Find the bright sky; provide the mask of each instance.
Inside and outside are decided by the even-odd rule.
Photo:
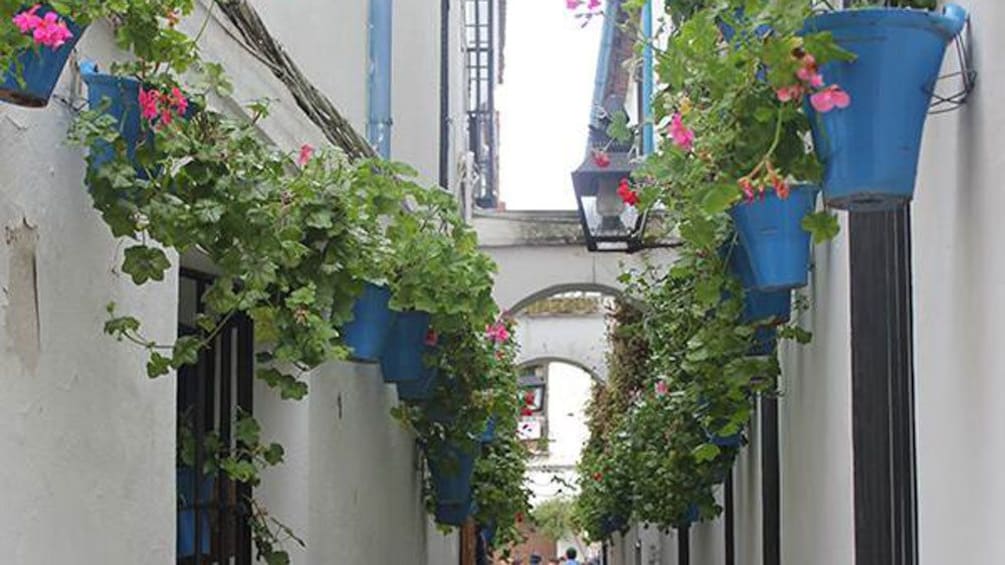
[[[497,91],[497,106],[500,113],[500,197],[509,210],[572,209],[576,207],[570,175],[584,158],[596,65],[602,26],[601,18],[596,18],[583,29],[562,0],[508,0],[504,83]]]

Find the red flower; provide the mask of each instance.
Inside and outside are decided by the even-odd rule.
[[[527,417],[533,415],[533,411],[529,408],[527,407],[523,407],[520,412],[521,416]]]
[[[603,479],[603,475],[602,473],[598,471],[593,474],[593,476],[594,480],[599,482]]]
[[[635,206],[639,201],[638,193],[630,188],[629,181],[626,179],[622,179],[617,190],[618,194],[625,203],[630,206]]]
[[[598,167],[602,168],[606,168],[610,166],[611,160],[607,152],[602,150],[596,150],[596,149],[592,151],[593,161]]]
[[[434,329],[430,328],[427,332],[424,341],[425,345],[432,347],[437,345],[438,339],[438,335]]]

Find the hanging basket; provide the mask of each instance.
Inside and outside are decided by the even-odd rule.
[[[380,357],[380,363],[384,381],[390,383],[395,383],[419,380],[428,373],[422,358],[429,348],[426,343],[427,333],[429,329],[430,317],[428,313],[412,311],[398,313],[390,332],[383,353]]]
[[[893,209],[910,201],[913,195],[923,128],[946,47],[966,24],[966,11],[953,4],[944,7],[943,13],[895,8],[880,8],[829,12],[807,20],[804,33],[830,32],[838,45],[856,55],[855,61],[827,63],[821,69],[826,82],[838,85],[850,95],[851,106],[818,115],[808,102],[806,107],[813,130],[814,143],[818,156],[825,165],[824,196],[828,206],[858,211]]]
[[[470,499],[476,455],[459,445],[451,444],[439,448],[428,456],[430,472],[437,502],[443,504],[452,504],[464,502]]]
[[[746,249],[741,242],[737,242],[730,251],[729,260],[731,270],[740,280],[744,290],[744,309],[742,322],[746,324],[763,321],[762,326],[769,326],[774,324],[787,322],[791,316],[791,294],[790,290],[772,291],[761,291],[756,289],[756,284]]]
[[[439,380],[439,370],[436,368],[424,368],[424,375],[418,379],[407,381],[400,381],[395,383],[398,394],[399,400],[411,403],[416,403],[429,400],[433,398],[437,384]]]
[[[456,503],[437,503],[435,513],[435,521],[440,524],[454,526],[463,526],[469,517],[475,514],[477,507],[474,501],[469,499],[465,501]]]
[[[749,259],[754,289],[761,291],[775,291],[799,288],[807,285],[810,258],[811,234],[802,228],[802,219],[814,210],[818,188],[807,185],[794,186],[787,198],[782,199],[773,191],[767,191],[751,201],[744,201],[735,205],[731,210],[735,228]]]
[[[132,78],[99,73],[94,63],[86,62],[81,64],[81,72],[83,80],[87,86],[87,96],[89,107],[94,110],[106,104],[105,113],[117,120],[120,136],[126,144],[128,157],[135,163],[138,171],[141,169],[136,161],[136,148],[142,135],[144,135],[139,104],[139,81]],[[90,166],[95,170],[115,158],[115,149],[111,144],[102,141],[94,144],[90,149]]]
[[[4,73],[0,90],[0,100],[17,105],[35,108],[46,107],[70,55],[86,28],[78,25],[68,17],[62,17],[72,35],[64,44],[57,49],[39,45],[18,55],[15,63]],[[53,11],[51,7],[43,4],[36,14],[41,16]]]
[[[395,322],[396,312],[390,309],[389,304],[391,293],[388,288],[367,283],[362,294],[355,302],[353,308],[353,319],[342,327],[342,340],[352,351],[352,358],[359,361],[377,362],[383,353],[391,330]]]
[[[494,417],[489,417],[484,430],[479,437],[479,442],[483,444],[491,443],[495,439],[496,433],[496,425]]]

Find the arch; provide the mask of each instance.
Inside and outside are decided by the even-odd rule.
[[[560,363],[569,365],[577,368],[585,372],[593,380],[600,383],[606,383],[606,376],[599,375],[597,371],[581,362],[576,360],[558,356],[544,356],[526,360],[522,360],[517,364],[517,368],[520,369],[552,363]]]
[[[594,292],[609,296],[613,296],[619,298],[624,296],[623,290],[605,284],[593,283],[558,283],[533,292],[518,301],[508,310],[511,315],[519,315],[520,312],[529,306],[537,302],[560,294],[572,292]]]

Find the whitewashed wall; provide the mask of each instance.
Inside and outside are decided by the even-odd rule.
[[[144,359],[132,345],[117,342],[104,335],[105,305],[114,300],[122,313],[132,313],[147,321],[144,331],[153,339],[171,341],[176,332],[177,271],[169,271],[165,281],[138,290],[127,277],[116,271],[122,249],[93,209],[83,184],[84,164],[81,154],[62,143],[72,116],[66,106],[56,101],[46,110],[26,110],[0,103],[0,297],[0,449],[4,454],[0,475],[0,547],[5,548],[4,561],[17,564],[70,563],[168,563],[173,560],[175,544],[175,383],[173,377],[151,381],[145,377]],[[92,32],[81,47],[100,56],[111,53],[106,36]]]

